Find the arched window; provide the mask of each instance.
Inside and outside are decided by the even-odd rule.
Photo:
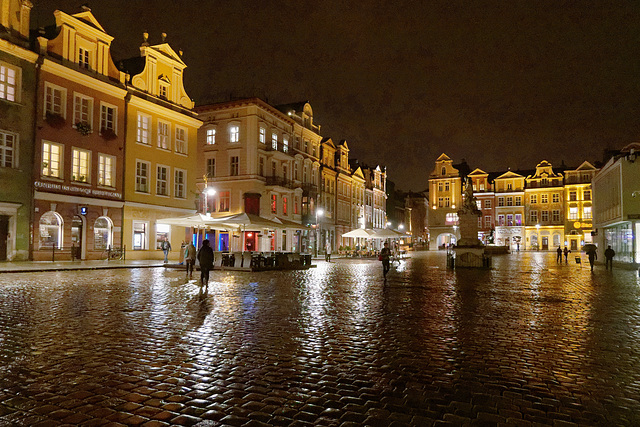
[[[49,211],[42,215],[39,222],[40,244],[40,248],[55,247],[61,249],[63,244],[62,240],[63,234],[62,230],[63,226],[63,221],[61,216],[57,212]]]
[[[101,250],[106,249],[112,245],[112,238],[113,224],[111,219],[107,217],[100,217],[95,220],[94,226],[94,248],[97,250]]]

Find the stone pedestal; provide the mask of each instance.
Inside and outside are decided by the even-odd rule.
[[[478,239],[478,218],[483,215],[477,206],[476,199],[473,195],[473,191],[471,182],[467,181],[465,193],[465,199],[462,207],[458,212],[460,232],[460,238],[453,252],[454,258],[451,265],[455,267],[489,268],[491,263],[491,258],[485,254],[485,247]]]
[[[454,248],[455,256],[454,266],[457,267],[484,268],[490,268],[490,258],[485,256],[484,251],[484,247],[470,247],[458,246]]]

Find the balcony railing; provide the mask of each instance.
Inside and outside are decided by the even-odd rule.
[[[266,151],[279,151],[288,154],[294,154],[292,153],[291,152],[291,147],[289,144],[285,145],[281,142],[279,142],[275,144],[271,141],[266,143],[266,148],[265,146]]]
[[[283,177],[273,176],[267,176],[266,179],[266,185],[279,186],[292,189],[296,188],[303,187],[302,184],[290,180]]]

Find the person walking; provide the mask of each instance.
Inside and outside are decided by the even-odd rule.
[[[186,265],[186,273],[189,278],[192,278],[194,268],[197,254],[196,249],[192,242],[190,242],[185,246],[184,253],[184,258]]]
[[[557,260],[556,258],[557,263],[561,263],[562,261],[562,254],[563,254],[562,250],[560,246],[559,245],[556,251],[557,253]]]
[[[380,252],[379,259],[382,263],[383,269],[383,277],[386,279],[387,274],[390,269],[390,260],[391,252],[389,248],[389,244],[385,241],[383,249]]]
[[[184,264],[184,260],[185,248],[187,244],[184,240],[181,243],[181,245],[179,255],[179,265],[183,265]]]
[[[163,241],[161,242],[160,247],[164,254],[164,263],[168,263],[168,255],[171,250],[171,245],[166,236],[165,236]]]
[[[209,279],[209,273],[213,268],[214,256],[213,249],[211,248],[209,240],[205,239],[202,243],[202,247],[198,251],[196,256],[198,260],[200,265],[201,275],[201,286],[207,287]]]
[[[609,244],[607,248],[604,252],[606,269],[611,269],[612,271],[612,265],[613,259],[615,255],[615,251],[612,249],[610,245]]]
[[[325,261],[330,262],[331,256],[331,246],[330,242],[327,242],[325,248]]]
[[[565,264],[568,264],[568,255],[571,251],[565,246],[563,251],[564,255]]]
[[[594,263],[597,258],[596,246],[594,245],[590,245],[586,252],[587,253],[590,265],[591,271],[593,271],[594,265]]]

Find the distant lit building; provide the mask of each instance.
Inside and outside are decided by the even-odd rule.
[[[616,155],[611,158],[594,177],[592,182],[594,215],[593,224],[595,237],[594,241],[598,246],[598,254],[599,260],[604,259],[604,250],[609,244],[617,252],[614,261],[627,264],[633,264],[637,268],[640,262],[640,143],[634,143],[626,146]]]
[[[564,199],[563,176],[559,173],[554,172],[551,164],[544,160],[536,166],[535,174],[526,177],[525,198],[525,219],[526,249],[537,250],[556,250],[558,246],[564,246]]]
[[[462,181],[458,169],[454,168],[452,160],[444,153],[435,161],[435,168],[429,176],[429,204],[431,208],[428,217],[428,226],[430,234],[430,249],[437,249],[445,245],[455,244],[459,238],[458,221],[458,216],[457,211],[461,208],[462,194]]]
[[[506,246],[513,250],[525,249],[523,242],[525,234],[525,176],[511,171],[507,171],[494,179],[495,198],[494,202],[495,208],[495,223],[494,244],[501,246]]]
[[[475,198],[477,199],[477,206],[482,214],[478,219],[478,239],[485,244],[487,244],[494,228],[494,221],[495,205],[494,200],[495,196],[492,183],[489,180],[489,174],[480,169],[474,169],[468,176],[472,183]]]
[[[585,161],[576,169],[568,169],[564,171],[564,196],[565,204],[564,208],[565,218],[565,243],[571,251],[575,251],[581,249],[583,245],[592,242],[592,223],[593,213],[592,209],[593,197],[591,182],[598,170],[590,163]]]

